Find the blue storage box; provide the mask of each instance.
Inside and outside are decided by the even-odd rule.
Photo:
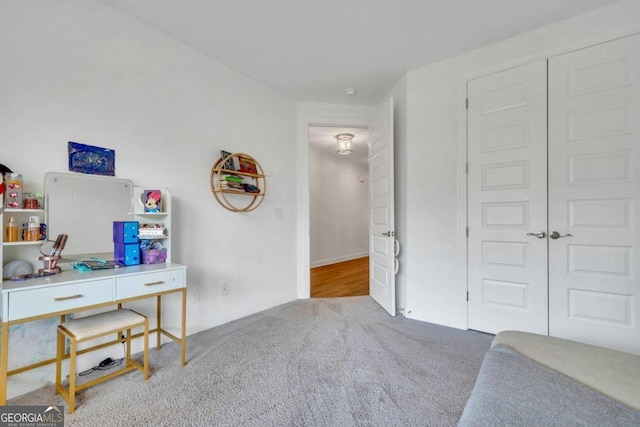
[[[138,222],[132,221],[113,221],[113,240],[114,244],[123,244],[138,243],[138,229],[139,225]]]
[[[132,265],[136,265],[140,264],[140,249],[138,243],[126,244],[119,244],[115,243],[114,246],[114,258],[126,266]]]
[[[140,264],[140,253],[138,233],[139,222],[131,221],[113,221],[114,258],[126,266]]]

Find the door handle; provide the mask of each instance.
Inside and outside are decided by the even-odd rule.
[[[552,233],[548,236],[552,239],[555,240],[559,238],[566,237],[573,237],[572,234],[566,233],[568,234],[562,235],[556,231],[552,231]]]
[[[381,235],[389,237],[393,237],[394,236],[394,232],[392,231],[386,231],[388,232],[381,233]]]
[[[546,233],[543,231],[536,233],[528,233],[525,235],[529,236],[533,236],[537,237],[541,239],[546,237]]]

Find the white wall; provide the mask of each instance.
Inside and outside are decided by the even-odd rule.
[[[368,170],[357,167],[344,161],[338,161],[315,150],[310,150],[309,163],[310,198],[310,266],[315,267],[368,256]]]
[[[296,112],[294,103],[251,80],[96,0],[23,1],[0,2],[0,142],[2,146],[0,162],[23,174],[28,182],[41,183],[46,171],[67,171],[67,141],[73,141],[116,149],[116,176],[131,179],[139,186],[169,188],[173,197],[173,261],[188,265],[189,296],[187,327],[188,335],[296,298],[296,168],[290,157],[296,149]],[[261,207],[249,214],[231,213],[217,204],[209,189],[209,172],[221,149],[250,153],[260,162],[267,175],[268,193]],[[167,325],[178,327],[177,307],[164,309]],[[22,346],[12,337],[11,361]],[[228,284],[229,296],[222,296],[221,284]],[[282,219],[275,219],[275,209],[282,209]],[[25,336],[39,336],[38,331],[25,332]]]
[[[465,83],[467,79],[550,55],[575,49],[640,30],[640,1],[620,1],[612,5],[527,34],[468,53],[434,65],[410,71],[407,75],[407,107],[408,111],[407,146],[407,244],[406,268],[407,292],[406,316],[413,318],[460,328],[467,328],[466,297],[466,243],[464,233],[466,211],[464,161],[466,154],[465,127]]]

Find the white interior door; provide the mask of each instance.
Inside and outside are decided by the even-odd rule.
[[[549,241],[550,335],[606,346],[640,354],[640,276],[640,186],[638,180],[640,161],[640,34],[551,58],[549,62],[549,229],[563,236]]]
[[[389,99],[379,109],[377,113],[370,123],[369,176],[370,187],[369,198],[370,219],[369,230],[370,282],[370,294],[390,315],[395,316],[396,310],[395,283],[395,255],[394,251],[395,233],[394,210],[394,185],[393,108],[393,99]]]
[[[483,77],[468,83],[468,313],[469,328],[492,333],[512,329],[544,334],[548,334],[547,251],[547,186],[546,59]]]

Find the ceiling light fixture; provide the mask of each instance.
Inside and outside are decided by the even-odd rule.
[[[349,88],[345,90],[346,95],[351,96],[355,96],[357,94],[357,90],[354,88]]]
[[[352,153],[352,141],[355,135],[348,133],[342,133],[344,134],[339,134],[335,136],[337,143],[338,148],[337,151],[338,154],[346,155]]]

